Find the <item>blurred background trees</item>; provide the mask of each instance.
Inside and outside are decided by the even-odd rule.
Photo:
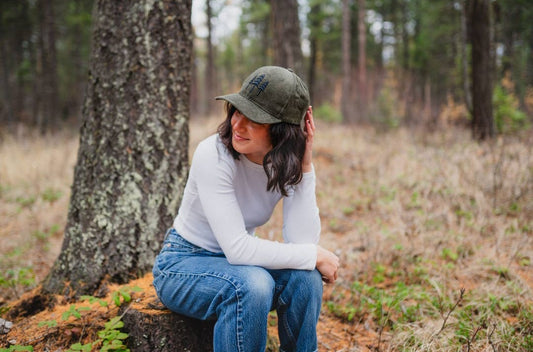
[[[528,0],[295,0],[288,1],[270,0],[193,0],[193,23],[195,27],[191,100],[192,118],[218,113],[220,108],[212,99],[216,95],[238,90],[243,77],[260,65],[273,64],[293,67],[308,83],[317,118],[354,123],[371,123],[386,129],[401,125],[439,128],[451,124],[471,126],[474,137],[480,139],[521,129],[533,121],[533,3]],[[68,122],[78,123],[86,81],[93,0],[5,0],[0,3],[0,122],[2,126],[23,124],[35,126],[44,131],[56,128]]]

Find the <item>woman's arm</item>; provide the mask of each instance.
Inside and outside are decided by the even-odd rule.
[[[273,269],[303,269],[310,270],[316,267],[317,249],[314,244],[279,243],[258,238],[247,233],[244,220],[239,203],[237,199],[233,182],[234,176],[234,166],[231,157],[227,155],[219,156],[215,146],[202,146],[195,154],[191,168],[191,177],[196,181],[199,200],[201,204],[201,208],[218,243],[230,263],[245,265],[255,265]]]

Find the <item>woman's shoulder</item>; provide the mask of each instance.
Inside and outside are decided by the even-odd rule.
[[[200,142],[197,147],[194,153],[194,159],[199,160],[210,163],[225,163],[230,165],[234,165],[234,161],[230,153],[220,139],[219,134],[213,134]]]
[[[213,134],[199,142],[199,143],[195,151],[195,153],[199,153],[213,151],[216,147],[218,136],[217,134]]]

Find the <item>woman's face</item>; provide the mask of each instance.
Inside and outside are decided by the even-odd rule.
[[[245,155],[249,160],[257,164],[262,164],[264,157],[272,148],[268,124],[260,124],[252,121],[236,110],[232,116],[231,120],[232,132],[232,145],[235,150],[241,154]]]

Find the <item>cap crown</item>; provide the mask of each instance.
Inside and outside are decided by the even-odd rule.
[[[292,70],[276,66],[265,66],[258,69],[246,78],[240,90],[239,95],[253,103],[259,108],[277,120],[293,124],[300,124],[310,103],[309,93],[305,84]],[[252,119],[253,117],[247,116]]]

